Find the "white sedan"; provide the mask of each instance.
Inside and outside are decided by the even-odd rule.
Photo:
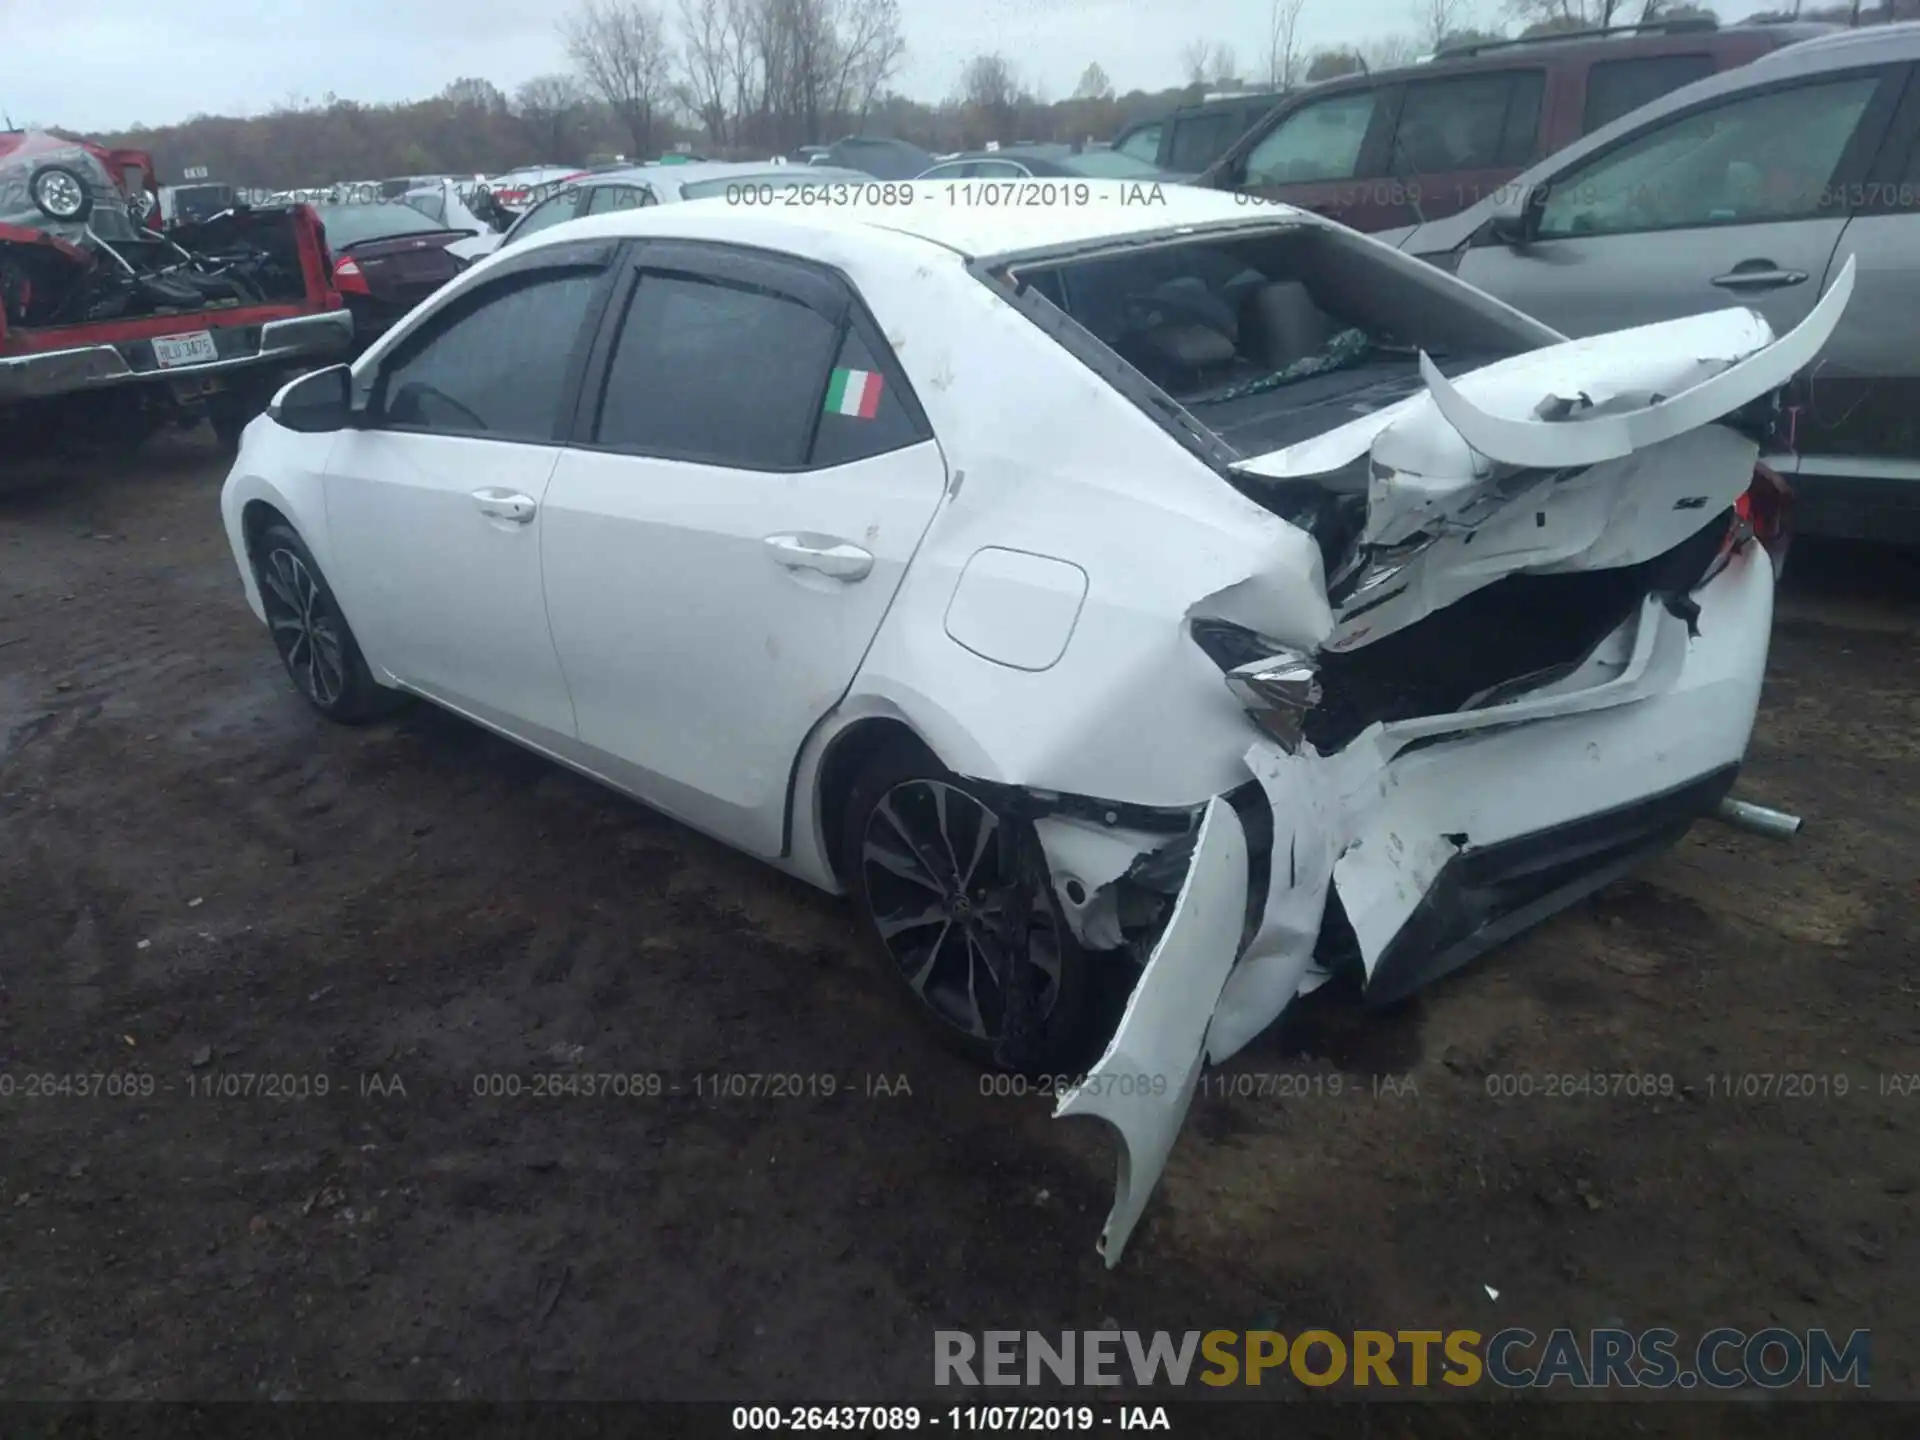
[[[1746,752],[1768,648],[1781,496],[1755,458],[1769,397],[1818,350],[1851,293],[1851,269],[1788,337],[1741,309],[1572,342],[1435,269],[1309,214],[1210,192],[1089,183],[1029,188],[872,183],[854,205],[748,208],[712,201],[628,210],[557,226],[476,265],[410,314],[354,363],[296,380],[247,431],[221,503],[246,594],[303,697],[330,719],[362,722],[402,694],[428,699],[829,891],[848,893],[911,1011],[980,1062],[1085,1075],[1058,1111],[1106,1118],[1125,1150],[1101,1252],[1115,1263],[1162,1169],[1204,1064],[1223,1061],[1329,975],[1348,973],[1373,1001],[1400,997],[1617,875],[1717,805]]]

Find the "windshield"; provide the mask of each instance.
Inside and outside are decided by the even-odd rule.
[[[1156,179],[1161,173],[1156,166],[1125,152],[1109,149],[1105,150],[1088,150],[1079,154],[1054,157],[1063,165],[1077,174],[1091,178],[1114,179]]]
[[[408,205],[393,203],[358,205],[327,205],[316,207],[329,244],[336,250],[365,241],[415,233],[440,232],[443,226]]]

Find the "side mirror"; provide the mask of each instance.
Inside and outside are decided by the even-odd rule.
[[[300,433],[326,433],[348,428],[351,423],[351,367],[345,364],[339,364],[301,376],[284,387],[269,405],[267,413],[281,426]]]
[[[1486,223],[1486,233],[1491,240],[1518,249],[1527,247],[1538,238],[1541,218],[1548,196],[1548,187],[1543,184],[1528,186],[1513,184],[1502,189],[1495,207]]]

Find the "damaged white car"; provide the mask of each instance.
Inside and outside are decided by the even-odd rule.
[[[447,707],[856,903],[910,1007],[982,1063],[1082,1073],[1059,1112],[1108,1120],[1121,1142],[1119,1194],[1100,1247],[1115,1262],[1161,1171],[1204,1065],[1233,1055],[1301,993],[1347,968],[1373,1000],[1400,997],[1617,875],[1717,804],[1747,749],[1766,658],[1785,494],[1755,463],[1779,387],[1817,352],[1849,299],[1850,267],[1802,326],[1781,339],[1744,309],[1571,342],[1445,274],[1314,216],[1202,191],[874,184],[860,204],[751,210],[717,201],[622,211],[557,227],[472,267],[347,367],[306,375],[248,430],[222,503],[248,598],[305,698],[333,719],[363,720],[403,691]]]

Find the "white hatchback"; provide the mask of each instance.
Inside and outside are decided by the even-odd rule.
[[[347,366],[296,380],[248,430],[221,502],[246,593],[303,696],[329,718],[363,721],[401,692],[436,702],[823,888],[852,895],[884,971],[930,1027],[983,1062],[1083,1075],[1058,1110],[1108,1119],[1126,1150],[1101,1252],[1115,1262],[1163,1166],[1204,1064],[1221,1062],[1328,976],[1345,973],[1373,1000],[1398,998],[1617,875],[1716,805],[1746,752],[1768,650],[1779,495],[1754,462],[1771,394],[1817,351],[1848,299],[1851,271],[1788,337],[1741,309],[1572,342],[1422,262],[1311,215],[1204,190],[1028,181],[1016,185],[872,184],[837,204],[740,208],[716,200],[629,210],[559,226],[473,266]]]

